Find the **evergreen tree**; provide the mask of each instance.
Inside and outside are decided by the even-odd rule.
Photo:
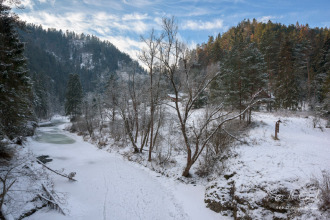
[[[264,57],[257,47],[255,43],[250,43],[244,50],[242,58],[243,68],[242,85],[244,93],[243,98],[244,96],[245,107],[255,94],[261,89],[265,89],[267,83],[266,62],[264,61]],[[247,117],[246,120],[251,124],[251,113],[252,109],[251,107],[247,113]]]
[[[81,114],[81,106],[83,97],[81,84],[80,82],[79,75],[77,74],[71,74],[70,73],[66,91],[65,110],[66,115],[70,115],[73,119],[77,116]]]
[[[243,40],[242,31],[238,30],[235,30],[235,34],[231,40],[233,41],[233,48],[227,52],[220,67],[221,69],[221,74],[219,78],[219,96],[224,98],[225,103],[235,109],[239,109],[241,112],[243,108],[243,103],[244,97],[246,93],[244,90],[243,81],[244,80],[243,59],[242,61],[243,52],[246,46],[246,42]]]
[[[297,84],[299,91],[299,102],[303,105],[304,100],[309,101],[310,101],[311,88],[310,71],[310,55],[312,50],[310,41],[307,39],[303,39],[303,37],[299,36],[300,40],[296,43],[294,50],[294,67]]]
[[[225,57],[221,66],[221,75],[218,81],[218,96],[223,97],[226,104],[230,106],[234,109],[243,110],[256,92],[266,86],[267,76],[265,72],[266,66],[263,56],[254,43],[249,43],[249,44],[241,42],[236,45]],[[247,118],[246,118],[248,122],[251,122],[251,112],[250,110]],[[212,84],[213,88],[216,85]]]
[[[4,0],[0,0],[0,136],[6,136],[12,139],[19,136],[27,135],[28,129],[27,131],[28,122],[33,120],[33,114],[31,104],[32,95],[30,79],[28,75],[28,69],[26,63],[26,59],[24,55],[24,44],[20,42],[16,29],[19,23],[18,18],[15,14],[10,13],[10,7],[4,5]]]
[[[265,31],[262,34],[260,41],[260,49],[264,55],[264,59],[265,59],[267,65],[268,83],[268,92],[271,96],[274,92],[274,88],[275,76],[277,75],[278,55],[280,48],[279,42],[277,38],[278,38],[279,33],[272,30],[273,23],[269,22],[266,27]],[[270,108],[269,110],[271,110],[271,105]]]
[[[318,61],[316,67],[316,73],[313,80],[313,93],[315,105],[314,107],[318,106],[319,110],[320,110],[328,117],[329,117],[330,111],[330,105],[329,101],[330,93],[330,44],[330,38],[328,38],[325,42],[323,46],[318,55]]]
[[[277,108],[281,108],[294,110],[298,107],[299,95],[297,79],[295,75],[294,63],[293,48],[292,43],[287,36],[281,48],[279,55],[279,69],[276,83],[275,94],[275,103]]]
[[[34,102],[33,103],[34,111],[37,117],[43,119],[47,118],[49,116],[50,112],[50,101],[49,103],[50,98],[49,89],[50,85],[47,83],[45,75],[43,72],[31,74],[31,76],[33,83]],[[53,102],[55,101],[54,99]]]

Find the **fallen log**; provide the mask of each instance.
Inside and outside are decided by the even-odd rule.
[[[52,169],[47,166],[42,162],[40,160],[36,159],[36,161],[44,167],[53,172],[56,174],[69,179],[69,180],[76,181],[78,181],[72,177],[74,177],[76,173],[74,172],[72,172],[68,175],[60,173]]]

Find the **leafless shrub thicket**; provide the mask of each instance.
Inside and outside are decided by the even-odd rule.
[[[226,124],[222,130],[218,130],[216,133],[211,139],[205,151],[200,158],[198,166],[195,173],[201,177],[204,177],[214,173],[215,174],[221,175],[225,169],[227,160],[230,156],[230,150],[239,136],[236,137],[237,133],[231,134],[228,132],[236,131],[238,127],[238,121],[234,120]]]

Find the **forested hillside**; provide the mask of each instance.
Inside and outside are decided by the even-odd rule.
[[[94,91],[97,85],[98,78],[107,76],[113,73],[117,70],[120,63],[128,63],[132,62],[131,58],[126,54],[118,50],[114,45],[109,42],[102,41],[94,36],[81,34],[79,35],[73,32],[50,29],[46,30],[39,26],[31,25],[27,25],[25,29],[19,31],[21,41],[25,43],[25,55],[27,58],[27,63],[34,86],[35,100],[35,109],[38,117],[47,117],[52,112],[63,112],[63,108],[67,81],[70,73],[77,73],[80,77],[82,87],[84,92]]]
[[[205,67],[211,63],[220,62],[222,72],[222,76],[218,78],[217,83],[213,83],[213,97],[222,96],[226,95],[227,102],[235,107],[242,108],[241,103],[250,98],[254,91],[260,88],[265,88],[270,96],[275,97],[275,103],[268,108],[285,109],[289,109],[293,110],[311,108],[317,110],[327,111],[329,104],[330,68],[330,31],[326,28],[311,28],[307,25],[296,24],[287,26],[269,21],[268,23],[262,23],[254,20],[244,20],[235,27],[230,28],[226,33],[220,34],[215,38],[210,36],[207,43],[197,46],[198,62]]]

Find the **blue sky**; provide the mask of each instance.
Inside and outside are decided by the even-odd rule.
[[[206,42],[209,36],[224,32],[244,19],[251,19],[255,18],[259,21],[267,22],[269,20],[287,25],[294,24],[298,21],[302,24],[308,23],[311,27],[330,27],[330,0],[239,0],[124,0],[21,0],[25,9],[15,11],[22,19],[30,23],[40,24],[47,28],[51,27],[64,30],[70,30],[80,33],[92,34],[97,36],[104,40],[108,40],[120,49],[135,58],[139,50],[143,45],[140,41],[140,36],[148,34],[151,28],[160,29],[162,17],[176,16],[179,26],[179,33],[182,40],[191,46]]]

